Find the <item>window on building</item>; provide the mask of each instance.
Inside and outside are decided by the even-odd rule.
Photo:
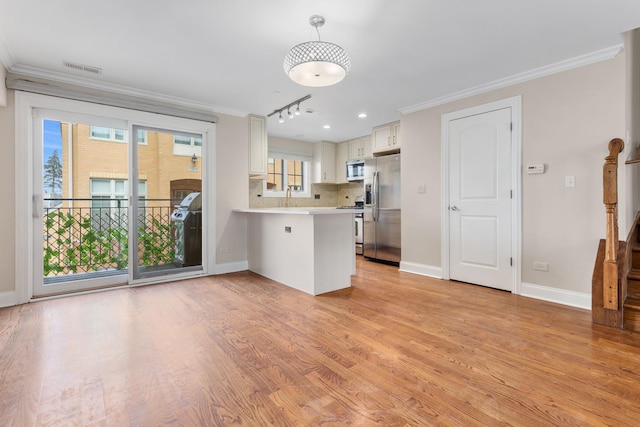
[[[90,187],[91,193],[91,216],[92,226],[94,230],[106,230],[110,228],[127,228],[128,188],[128,180],[100,179],[91,179]],[[138,192],[140,208],[140,216],[144,219],[144,200],[146,197],[146,181],[139,181]]]
[[[309,177],[310,161],[299,156],[289,156],[285,154],[274,154],[269,155],[267,163],[267,177],[264,188],[263,195],[266,197],[285,197],[287,188],[291,188],[291,197],[310,197],[310,186]]]
[[[193,157],[194,153],[197,157],[201,157],[202,138],[199,136],[182,135],[178,134],[174,134],[174,139],[173,143],[174,151],[174,155],[185,156]]]
[[[121,129],[103,127],[95,126],[90,126],[90,138],[96,140],[106,141],[121,142],[126,143],[128,140],[128,131]],[[138,130],[136,137],[136,142],[139,144],[147,144],[147,133],[143,130]]]

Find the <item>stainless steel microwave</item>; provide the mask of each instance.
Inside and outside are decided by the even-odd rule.
[[[359,159],[357,160],[351,160],[347,161],[346,166],[346,173],[347,181],[359,181],[364,179],[364,160]]]

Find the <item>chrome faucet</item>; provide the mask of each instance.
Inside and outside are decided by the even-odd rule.
[[[289,207],[289,200],[291,197],[291,187],[289,186],[288,185],[286,190],[285,197],[285,207]]]

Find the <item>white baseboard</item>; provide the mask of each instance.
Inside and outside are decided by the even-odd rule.
[[[13,306],[18,304],[18,300],[17,293],[14,291],[7,291],[5,292],[0,292],[0,307],[6,307]]]
[[[214,270],[211,274],[217,275],[242,271],[248,270],[248,261],[241,261],[239,262],[234,262],[230,263],[218,264],[215,266]]]
[[[591,294],[572,291],[532,284],[523,282],[520,288],[520,295],[546,301],[584,309],[591,310]],[[415,263],[407,262],[400,262],[400,270],[406,272],[435,278],[442,279],[442,268]]]
[[[438,267],[402,261],[399,267],[400,271],[421,275],[441,279],[442,277],[442,271],[441,267]]]
[[[591,310],[591,294],[565,290],[522,282],[520,295],[561,304],[589,310]]]

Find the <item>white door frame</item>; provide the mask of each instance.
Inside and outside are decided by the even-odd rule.
[[[450,229],[449,214],[450,203],[449,198],[450,185],[449,178],[449,121],[506,108],[511,108],[513,129],[512,134],[512,187],[513,191],[512,206],[512,250],[513,258],[512,281],[512,293],[521,294],[522,210],[522,136],[521,95],[501,100],[476,106],[449,113],[443,114],[441,118],[441,216],[442,220],[441,235],[441,258],[443,279],[450,280],[449,233]]]
[[[216,264],[216,229],[215,225],[216,205],[216,183],[215,179],[216,149],[216,125],[211,123],[144,112],[25,92],[16,91],[15,102],[15,250],[15,270],[16,304],[28,303],[33,296],[34,270],[33,266],[34,234],[32,223],[34,212],[33,185],[34,181],[33,164],[34,147],[33,134],[33,108],[75,112],[81,111],[85,114],[122,119],[129,122],[128,129],[131,135],[133,123],[143,126],[182,130],[203,135],[202,168],[203,202],[207,208],[207,217],[203,218],[203,259],[201,276],[214,273]],[[128,287],[198,276],[190,273],[173,275],[169,278],[158,277],[134,280],[130,271]],[[78,292],[82,293],[102,291],[98,289]],[[129,170],[132,166],[133,159],[129,156]]]

